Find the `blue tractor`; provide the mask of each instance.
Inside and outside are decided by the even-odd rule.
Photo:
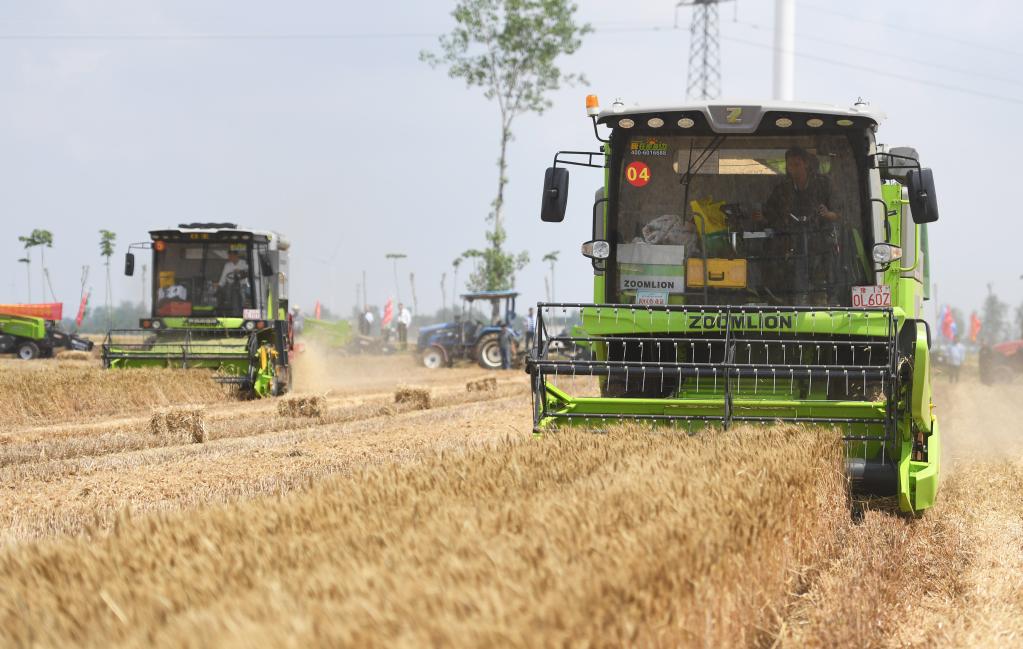
[[[512,326],[515,320],[515,300],[519,293],[510,291],[482,291],[462,295],[462,315],[456,317],[455,321],[426,326],[419,329],[417,352],[424,366],[428,368],[449,367],[459,360],[475,360],[482,367],[488,369],[500,369],[502,364],[499,339],[502,320]],[[472,310],[475,302],[485,302],[490,308],[490,321],[485,325]],[[510,353],[513,360],[518,358],[518,351],[521,346],[522,332],[512,328],[512,339]]]

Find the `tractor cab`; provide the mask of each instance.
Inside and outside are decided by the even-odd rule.
[[[456,315],[453,322],[441,323],[420,328],[417,351],[425,367],[434,368],[452,365],[455,361],[463,359],[475,360],[482,367],[489,369],[501,368],[500,336],[503,322],[511,328],[511,354],[515,357],[519,355],[518,344],[523,335],[512,327],[516,318],[515,303],[518,293],[513,291],[480,291],[461,295],[462,301],[461,315]],[[484,310],[477,310],[481,302]]]
[[[134,275],[136,250],[151,250],[151,314],[140,320],[139,329],[110,331],[102,349],[106,367],[165,366],[217,369],[219,381],[243,385],[260,395],[284,391],[289,383],[287,357],[294,345],[288,309],[288,242],[275,232],[243,229],[232,223],[188,223],[175,228],[150,231],[150,242],[132,244],[125,258],[125,275]]]

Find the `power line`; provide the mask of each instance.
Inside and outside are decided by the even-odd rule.
[[[828,64],[838,67],[862,71],[881,76],[918,84],[1009,103],[1023,105],[1023,99],[988,93],[950,84],[922,79],[912,76],[899,74],[888,70],[854,64],[839,60],[804,53],[796,52],[795,57]],[[721,39],[764,49],[775,50],[774,46],[749,40],[725,36]]]
[[[942,71],[969,75],[973,77],[985,78],[1000,82],[1023,86],[1023,80],[994,75],[972,69],[960,68],[939,64],[923,59],[908,57],[900,54],[895,56],[899,62],[908,62]],[[852,50],[877,54],[877,49],[835,40],[830,38],[824,38],[800,33],[796,35],[801,40],[813,41],[846,48]],[[735,20],[735,24],[746,26],[758,31],[768,31],[764,27],[755,23]]]
[[[879,26],[902,33],[909,33],[930,38],[937,38],[979,49],[983,49],[1013,56],[1023,57],[1023,52],[1008,49],[988,44],[955,37],[950,35],[922,30],[900,24],[896,26],[886,22],[867,18],[853,14],[848,14],[801,0],[800,4],[805,8],[815,11],[832,15],[846,19]]]
[[[437,33],[399,32],[392,33],[379,32],[375,33],[286,33],[282,34],[262,33],[193,33],[171,34],[131,34],[127,33],[115,34],[90,33],[80,34],[65,33],[35,34],[0,34],[0,40],[47,41],[75,40],[96,41],[214,41],[307,40],[319,40],[324,41],[417,38],[434,38],[441,35]]]

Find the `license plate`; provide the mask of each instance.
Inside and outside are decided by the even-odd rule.
[[[663,306],[668,304],[668,291],[655,291],[641,290],[637,292],[636,303],[637,305],[648,306]]]
[[[856,286],[852,288],[852,308],[878,308],[891,307],[891,287],[886,285],[878,286]]]

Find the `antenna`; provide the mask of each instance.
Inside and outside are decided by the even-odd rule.
[[[718,5],[729,0],[679,0],[676,6],[676,16],[678,7],[690,6],[694,8],[690,27],[690,46],[686,94],[687,99],[717,99],[721,93],[720,46],[718,12]]]

